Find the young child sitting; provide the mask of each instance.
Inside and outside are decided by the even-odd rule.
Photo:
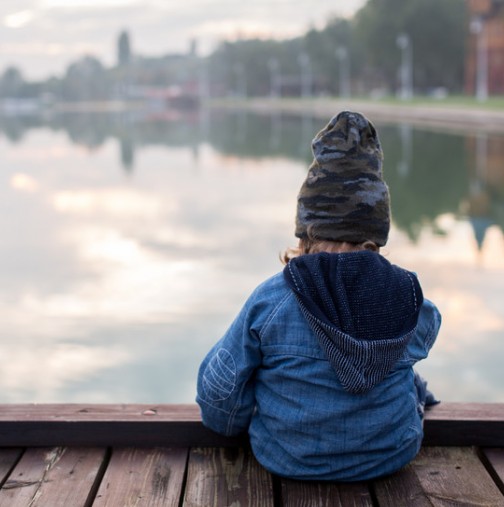
[[[293,479],[354,481],[369,479],[394,472],[412,460],[419,451],[423,435],[423,409],[426,404],[436,403],[421,377],[414,372],[413,364],[427,356],[437,336],[441,318],[435,306],[424,298],[415,274],[392,264],[379,254],[379,248],[387,242],[390,224],[389,191],[382,177],[382,151],[374,126],[361,114],[345,111],[334,117],[312,142],[314,159],[298,197],[295,235],[299,238],[299,247],[286,252],[284,270],[263,283],[254,291],[224,336],[210,351],[199,369],[197,398],[205,425],[223,435],[235,435],[248,430],[252,450],[258,461],[272,473]]]

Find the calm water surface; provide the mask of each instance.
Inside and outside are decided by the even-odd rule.
[[[211,345],[221,336],[255,285],[282,268],[277,254],[295,241],[293,229],[296,196],[311,160],[309,142],[325,120],[226,113],[207,113],[182,117],[70,115],[53,118],[0,118],[1,202],[0,373],[0,402],[122,402],[177,403],[194,401],[196,369]],[[504,401],[504,138],[479,132],[464,135],[413,129],[407,125],[378,125],[385,153],[385,175],[392,194],[393,224],[389,243],[382,253],[390,260],[418,273],[426,296],[436,302],[444,317],[442,330],[429,359],[418,366],[437,395],[444,400]]]

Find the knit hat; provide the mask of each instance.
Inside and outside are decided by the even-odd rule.
[[[313,160],[306,179],[301,188],[298,198],[295,235],[299,238],[305,238],[359,243],[371,241],[382,247],[387,242],[390,225],[390,202],[388,188],[383,179],[382,169],[383,153],[375,128],[363,115],[354,112],[344,111],[331,119],[327,126],[317,134],[312,142]]]

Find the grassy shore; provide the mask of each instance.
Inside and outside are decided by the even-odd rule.
[[[473,109],[502,110],[504,113],[504,96],[489,97],[486,101],[479,101],[474,97],[459,95],[454,95],[441,98],[436,98],[425,96],[416,96],[409,100],[402,100],[393,96],[387,96],[379,98],[373,98],[357,96],[345,99],[334,96],[325,96],[309,98],[289,97],[272,99],[268,97],[244,98],[221,98],[208,100],[208,104],[213,105],[219,105],[238,106],[246,104],[254,104],[258,102],[268,101],[271,104],[282,104],[286,105],[291,104],[318,104],[322,102],[351,102],[372,104],[376,105],[410,107],[469,108]]]
[[[381,122],[401,122],[460,131],[484,131],[504,132],[504,97],[492,97],[482,103],[471,97],[454,96],[440,99],[424,97],[417,97],[411,100],[405,101],[392,97],[376,99],[362,98],[355,98],[343,99],[335,97],[295,98],[237,98],[213,99],[205,103],[210,107],[254,111],[260,113],[271,114],[277,112],[300,115],[308,114],[323,118],[327,118],[333,114],[345,109],[359,111],[367,115],[370,119]]]
[[[417,96],[407,101],[401,100],[395,97],[385,97],[380,99],[372,100],[368,98],[355,98],[360,101],[373,101],[371,102],[393,105],[407,105],[420,107],[424,106],[435,107],[464,107],[476,109],[486,109],[493,110],[500,109],[504,111],[504,96],[489,97],[486,101],[479,101],[474,97],[464,96],[460,95],[458,96],[449,96],[442,98],[435,98],[423,96]]]

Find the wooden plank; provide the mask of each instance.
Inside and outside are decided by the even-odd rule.
[[[210,446],[237,446],[246,443],[246,437],[225,437],[217,434],[202,425],[199,409],[196,405],[141,405],[137,404],[119,405],[44,404],[22,404],[20,405],[0,405],[0,446],[23,446],[27,447],[40,446],[116,446],[120,447],[137,446],[150,447],[163,446],[167,447]]]
[[[94,495],[95,482],[100,475],[100,469],[103,463],[106,449],[80,448],[67,449],[59,447],[57,448],[43,448],[27,450],[0,491],[0,506],[11,507],[38,507],[46,506],[57,507],[78,507],[87,505],[89,498]]]
[[[180,502],[187,459],[188,450],[181,448],[174,449],[162,448],[143,449],[135,448],[113,449],[111,459],[92,507],[140,506],[178,507]]]
[[[167,422],[201,422],[199,407],[195,404],[159,404],[155,405],[143,404],[75,404],[71,403],[51,404],[29,404],[0,404],[0,421],[67,421],[134,421],[161,420]]]
[[[1,404],[0,409],[0,422],[29,421],[45,422],[64,421],[73,422],[90,421],[110,422],[121,421],[131,421],[138,422],[151,420],[167,422],[201,422],[200,409],[196,404],[157,404],[153,405],[143,404]],[[426,421],[453,420],[482,421],[504,421],[504,403],[455,403],[443,402],[426,411]]]
[[[3,485],[9,474],[21,456],[23,451],[22,449],[14,448],[4,448],[0,450],[0,486]]]
[[[424,429],[424,439],[423,444],[429,446],[471,446],[504,446],[504,404],[491,403],[487,404],[483,403],[442,403],[426,411]]]
[[[246,436],[239,438],[223,437],[202,426],[199,408],[195,405],[156,405],[134,404],[129,405],[23,404],[21,405],[0,405],[0,446],[18,447],[45,446],[142,446],[146,447],[239,446],[246,444]],[[489,447],[504,447],[504,404],[480,404],[442,403],[426,412],[424,445],[475,445]]]
[[[446,507],[454,505],[462,507],[495,507],[504,506],[504,498],[478,458],[474,449],[470,448],[442,447],[422,448],[416,459],[409,465],[397,473],[390,476],[374,482],[374,491],[380,507],[395,507],[399,505],[404,505],[410,507]]]
[[[487,468],[500,490],[504,494],[504,449],[500,448],[487,448],[481,450],[483,456],[487,463]]]
[[[148,422],[123,421],[116,421],[46,422],[8,422],[0,423],[0,446],[6,447],[67,446],[120,447],[132,446],[139,447],[190,447],[195,445],[202,446],[236,447],[247,443],[247,436],[239,437],[226,437],[217,434],[203,426],[201,422],[166,422],[153,420]]]
[[[426,421],[451,420],[480,421],[504,421],[504,403],[469,403],[443,402],[426,409],[425,416]]]
[[[217,507],[237,505],[244,507],[274,507],[272,476],[259,465],[248,448],[240,447],[238,448],[195,448],[191,450],[189,461],[184,503],[184,507]]]
[[[368,486],[364,483],[351,483],[313,482],[295,481],[281,478],[281,486],[282,506],[288,507],[373,507],[372,498]]]
[[[61,448],[49,449],[42,448],[35,450],[27,451],[23,456],[0,491],[0,507],[9,507],[30,505],[40,487],[41,483],[44,479],[47,467],[50,467],[54,457],[61,453]]]

